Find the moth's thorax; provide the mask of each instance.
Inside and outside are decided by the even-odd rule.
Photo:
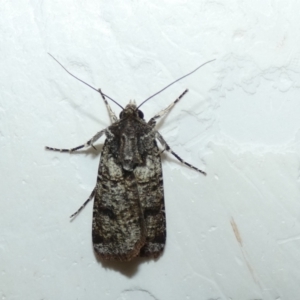
[[[140,118],[135,104],[129,103],[125,108],[122,113],[120,117],[122,121],[122,125],[119,144],[120,146],[119,150],[120,156],[120,161],[124,170],[129,171],[133,171],[136,166],[142,163],[141,155],[140,155],[138,147],[138,141],[139,137],[137,134],[138,130],[137,125],[140,122],[136,120]]]

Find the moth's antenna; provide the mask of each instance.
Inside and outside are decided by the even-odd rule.
[[[208,61],[204,63],[198,67],[196,69],[185,75],[176,80],[165,87],[148,98],[141,103],[137,108],[138,109],[140,107],[146,102],[152,98],[166,89],[177,82],[186,77],[197,71],[199,69],[205,65],[211,62],[217,60],[215,59]]]
[[[77,77],[67,70],[54,56],[49,53],[48,54],[66,71],[66,72],[73,77],[83,83],[91,88],[97,92],[103,95],[112,101],[116,104],[123,109],[125,109],[122,106],[113,99],[107,95],[101,92],[101,93],[95,88],[89,84]]]

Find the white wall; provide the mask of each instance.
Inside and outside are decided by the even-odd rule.
[[[0,166],[1,170],[0,193],[0,299],[70,299],[163,300],[170,299],[293,300],[300,299],[300,192],[299,184],[300,153],[300,40],[299,21],[300,1],[287,0],[149,1],[61,1],[15,0],[1,2],[0,35],[0,86]],[[162,257],[157,260],[138,260],[125,264],[103,264],[97,261],[92,250],[91,235],[92,203],[71,223],[68,217],[87,199],[95,184],[100,154],[92,150],[72,155],[44,151],[44,146],[70,147],[79,145],[110,124],[107,111],[99,95],[70,76],[46,53],[51,53],[72,72],[92,85],[98,87],[125,106],[131,98],[139,102],[207,60],[216,60],[154,98],[142,107],[147,120],[168,105],[187,87],[190,91],[157,128],[180,156],[209,173],[205,177],[181,165],[171,155],[163,154],[164,185],[168,227],[167,245]],[[119,108],[112,104],[113,109],[119,114]]]

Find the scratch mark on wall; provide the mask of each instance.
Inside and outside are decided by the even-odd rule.
[[[259,285],[260,289],[262,287],[256,278],[255,273],[248,259],[247,258],[248,256],[246,251],[243,247],[243,244],[240,232],[239,231],[238,227],[233,218],[233,216],[230,221],[231,225],[232,228],[237,241],[240,245],[242,254],[245,262],[250,273],[255,283]]]

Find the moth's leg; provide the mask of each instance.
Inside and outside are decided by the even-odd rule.
[[[165,150],[166,150],[172,154],[174,156],[182,163],[195,170],[203,174],[204,175],[206,175],[207,174],[203,171],[190,164],[186,162],[179,156],[174,152],[172,150],[164,139],[160,133],[156,131],[156,137],[164,148],[162,152]]]
[[[151,125],[155,124],[155,120],[163,116],[169,112],[175,105],[188,91],[188,89],[186,89],[179,97],[166,108],[161,111],[158,113],[153,117],[149,120],[148,124]]]
[[[103,100],[107,108],[111,121],[114,123],[118,121],[118,119],[115,114],[112,110],[110,106],[102,92],[101,89],[98,89],[99,92],[102,97]]]
[[[95,187],[92,192],[90,196],[89,197],[77,211],[70,216],[70,218],[73,218],[79,214],[79,213],[88,203],[90,201],[94,198],[96,190],[96,187]]]
[[[97,149],[93,146],[93,143],[99,139],[104,133],[105,135],[106,129],[100,131],[95,135],[88,141],[84,144],[70,149],[62,149],[54,148],[46,146],[45,148],[48,150],[54,151],[65,152],[72,152],[76,151],[85,147],[90,147],[88,146],[95,148],[93,149]]]

